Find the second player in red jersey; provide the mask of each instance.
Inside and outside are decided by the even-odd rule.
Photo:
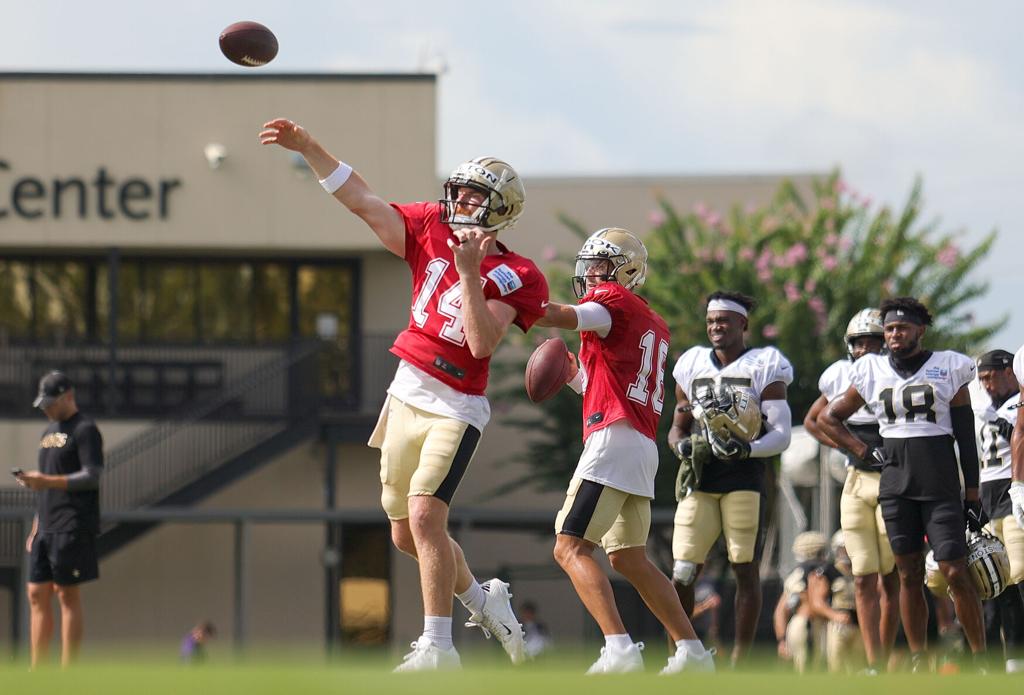
[[[616,282],[605,282],[592,289],[580,300],[580,304],[595,302],[606,309],[615,328],[602,338],[594,331],[581,332],[580,362],[587,377],[587,384],[583,399],[584,439],[594,432],[624,418],[639,432],[652,439],[656,439],[657,426],[664,406],[664,370],[669,350],[670,334],[665,321],[649,307],[646,301]]]
[[[569,386],[583,394],[584,448],[555,524],[556,538],[554,554],[604,635],[607,644],[588,673],[614,673],[643,670],[642,645],[634,643],[623,625],[608,578],[591,554],[600,544],[613,567],[633,584],[675,643],[675,651],[661,673],[714,670],[712,656],[699,641],[667,577],[646,556],[658,453],[655,436],[664,401],[663,373],[669,348],[669,331],[663,319],[633,292],[645,283],[647,252],[641,241],[624,229],[606,228],[590,236],[577,256],[573,284],[579,305],[551,304],[539,324],[581,331],[580,365]],[[568,354],[574,369],[576,359]]]

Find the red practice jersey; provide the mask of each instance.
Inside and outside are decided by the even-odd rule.
[[[619,420],[627,419],[633,428],[654,440],[665,399],[663,376],[670,343],[670,332],[664,320],[650,308],[645,300],[615,282],[607,282],[595,287],[579,303],[595,302],[605,306],[612,318],[612,326],[607,336],[602,339],[593,331],[581,332],[580,359],[587,377],[583,403],[584,437]]]
[[[490,358],[477,359],[471,354],[464,328],[461,306],[461,283],[448,241],[455,238],[449,225],[440,222],[440,203],[420,202],[393,206],[403,217],[406,229],[405,258],[412,272],[412,305],[409,325],[396,339],[391,352],[435,378],[460,392],[472,395],[483,395],[487,385]],[[532,261],[510,251],[499,242],[500,253],[486,256],[481,263],[484,296],[489,300],[497,300],[512,306],[517,313],[514,323],[525,332],[544,314],[548,299],[548,287],[543,275]]]

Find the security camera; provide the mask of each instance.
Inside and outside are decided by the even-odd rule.
[[[204,148],[204,154],[210,168],[214,170],[220,168],[227,155],[227,151],[224,145],[217,143],[209,143]]]

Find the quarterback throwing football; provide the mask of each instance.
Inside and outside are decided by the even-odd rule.
[[[424,631],[397,671],[414,671],[458,667],[461,663],[451,639],[453,591],[470,611],[470,623],[497,637],[515,664],[525,659],[523,631],[511,608],[507,584],[495,578],[481,586],[472,575],[459,545],[447,534],[448,508],[474,453],[491,411],[485,393],[490,357],[512,323],[526,332],[543,313],[548,296],[546,281],[533,262],[510,251],[496,239],[496,233],[512,226],[522,213],[526,194],[520,178],[506,162],[486,156],[461,164],[446,181],[442,201],[396,205],[379,198],[352,168],[329,154],[305,129],[283,118],[266,123],[260,135],[262,144],[277,144],[302,155],[330,194],[365,221],[387,250],[404,259],[412,271],[413,289],[409,324],[390,349],[401,361],[369,445],[381,449],[382,504],[391,522],[392,540],[398,549],[419,560],[425,617]]]
[[[698,639],[666,576],[647,558],[646,547],[651,519],[650,505],[658,463],[656,429],[664,404],[663,374],[669,348],[669,331],[663,319],[633,292],[645,281],[647,252],[642,242],[624,229],[604,228],[590,236],[577,256],[573,284],[579,305],[550,304],[545,318],[537,324],[581,331],[581,364],[570,386],[583,394],[584,450],[569,486],[565,503],[556,518],[554,555],[605,636],[606,644],[589,674],[641,671],[643,643],[634,643],[626,631],[614,601],[611,584],[592,555],[596,546],[602,546],[613,568],[629,580],[674,641],[676,649],[661,673],[714,670],[712,656]],[[566,355],[575,371],[575,358]]]

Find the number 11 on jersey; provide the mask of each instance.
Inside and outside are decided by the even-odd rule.
[[[627,390],[627,398],[643,405],[647,405],[651,391],[651,375],[654,364],[656,333],[652,330],[647,330],[640,339],[639,347],[642,351],[641,362],[636,378]],[[657,347],[657,368],[654,379],[653,389],[654,393],[653,406],[655,413],[662,414],[664,402],[664,371],[669,349],[668,341],[660,340]]]

